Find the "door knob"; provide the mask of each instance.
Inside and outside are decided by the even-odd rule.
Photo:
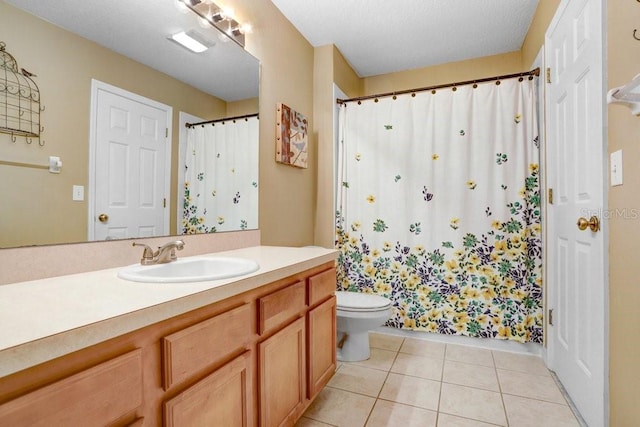
[[[98,216],[98,220],[103,223],[106,223],[108,221],[109,217],[108,215],[103,213]]]
[[[588,228],[593,232],[596,232],[600,230],[600,224],[599,219],[595,216],[591,216],[588,221],[585,217],[580,217],[577,222],[577,224],[578,228],[582,231]]]

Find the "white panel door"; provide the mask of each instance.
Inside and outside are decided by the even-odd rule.
[[[94,188],[90,225],[93,229],[93,240],[103,240],[127,238],[160,236],[169,234],[168,197],[170,173],[170,141],[168,137],[168,122],[171,116],[171,108],[136,95],[100,83],[94,93],[95,99],[94,110],[95,142],[92,162],[93,166]]]
[[[549,365],[561,381],[586,422],[592,427],[607,425],[606,339],[607,323],[606,311],[608,298],[604,248],[606,228],[594,231],[589,228],[581,231],[577,225],[578,218],[602,218],[606,189],[604,167],[606,156],[604,117],[603,42],[603,0],[563,0],[546,34],[546,63],[550,70],[551,83],[547,85],[547,149],[548,185],[553,191],[553,200],[548,209],[548,305],[553,311],[553,325],[548,326]]]

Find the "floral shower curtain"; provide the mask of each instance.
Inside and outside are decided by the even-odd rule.
[[[342,104],[340,112],[338,195],[336,218],[337,246],[340,251],[338,266],[338,289],[378,294],[391,299],[395,308],[387,326],[448,334],[509,339],[521,342],[542,342],[542,261],[538,131],[535,100],[536,81],[525,77],[500,81]]]
[[[207,233],[243,229],[254,229],[258,227],[258,117],[250,117],[246,119],[232,120],[188,128],[187,136],[187,147],[185,165],[185,179],[182,234]]]

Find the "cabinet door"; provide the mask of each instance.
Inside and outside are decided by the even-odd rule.
[[[309,399],[313,399],[327,383],[335,372],[336,366],[336,297],[334,296],[314,309],[310,310],[308,314],[308,354],[309,360],[308,371]]]
[[[252,391],[253,387],[250,351],[247,352],[223,366],[207,377],[165,403],[164,408],[164,426],[169,427],[192,426],[209,426],[246,427],[254,424]]]
[[[265,427],[272,427],[286,425],[292,425],[297,416],[302,412],[305,402],[305,318],[300,318],[294,322],[266,340],[259,344],[260,379],[259,383],[260,403],[260,426]]]

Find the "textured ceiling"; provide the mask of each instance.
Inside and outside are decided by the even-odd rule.
[[[375,75],[519,50],[532,19],[538,0],[275,0],[271,0],[313,46],[335,44],[361,77]],[[18,7],[57,25],[225,100],[232,101],[258,96],[259,65],[257,61],[233,42],[222,42],[216,29],[200,27],[193,13],[178,13],[173,0],[0,0]],[[194,54],[167,40],[168,35],[191,28],[216,45],[203,54]]]
[[[376,75],[519,50],[533,18],[539,0],[304,0],[271,0],[313,46],[335,44],[360,77]]]
[[[4,0],[4,1],[90,40],[189,84],[203,91],[228,101],[258,97],[259,67],[258,61],[232,41],[222,41],[219,31],[212,27],[201,27],[194,12],[180,13],[176,7],[175,0]],[[172,33],[193,30],[215,45],[203,53],[195,54],[167,39]]]

